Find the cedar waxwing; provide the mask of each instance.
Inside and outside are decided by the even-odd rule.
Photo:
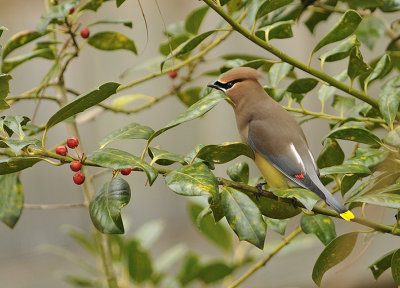
[[[207,86],[223,91],[229,98],[234,110],[238,129],[243,142],[247,143],[255,153],[255,162],[269,186],[275,188],[287,188],[291,186],[299,186],[315,193],[346,220],[349,221],[354,218],[354,214],[341,204],[325,187],[319,179],[319,171],[311,152],[308,147],[307,141],[301,128],[292,116],[279,104],[268,95],[258,81],[263,75],[253,68],[239,67],[226,72],[219,80]]]

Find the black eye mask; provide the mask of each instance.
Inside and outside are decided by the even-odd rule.
[[[233,87],[235,83],[241,82],[245,79],[237,79],[233,80],[229,82],[225,83],[218,81],[215,82],[216,85],[224,89],[225,90],[227,90]]]

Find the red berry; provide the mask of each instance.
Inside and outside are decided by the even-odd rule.
[[[83,174],[79,172],[78,172],[74,174],[73,179],[74,183],[78,185],[80,185],[85,181],[85,177],[84,174]]]
[[[75,7],[72,7],[69,11],[69,15],[72,15],[75,11]]]
[[[178,73],[175,69],[174,71],[170,71],[168,74],[171,79],[173,79],[177,77],[178,75]]]
[[[67,147],[63,145],[59,146],[58,146],[55,151],[56,151],[56,154],[64,156],[66,156],[68,151]]]
[[[126,168],[128,169],[121,169],[120,171],[122,175],[129,175],[131,173],[132,169],[130,168]]]
[[[90,30],[86,27],[82,29],[81,29],[80,33],[82,38],[84,38],[84,39],[88,38],[90,34]]]
[[[77,147],[79,145],[79,141],[78,138],[74,137],[70,137],[72,138],[68,138],[67,141],[67,146],[72,149]]]
[[[72,161],[70,165],[70,169],[75,172],[77,172],[81,169],[82,165],[80,161]]]

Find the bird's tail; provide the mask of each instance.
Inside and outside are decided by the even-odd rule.
[[[322,192],[326,198],[325,201],[331,208],[332,208],[337,212],[339,213],[341,217],[347,221],[349,221],[352,219],[354,219],[354,214],[339,202],[330,192],[325,189]],[[325,190],[326,190],[326,192],[324,191]]]

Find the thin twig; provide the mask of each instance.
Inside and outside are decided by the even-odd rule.
[[[27,209],[33,209],[48,210],[52,209],[71,208],[75,208],[88,207],[88,204],[86,203],[72,203],[68,204],[24,204],[24,208]]]

